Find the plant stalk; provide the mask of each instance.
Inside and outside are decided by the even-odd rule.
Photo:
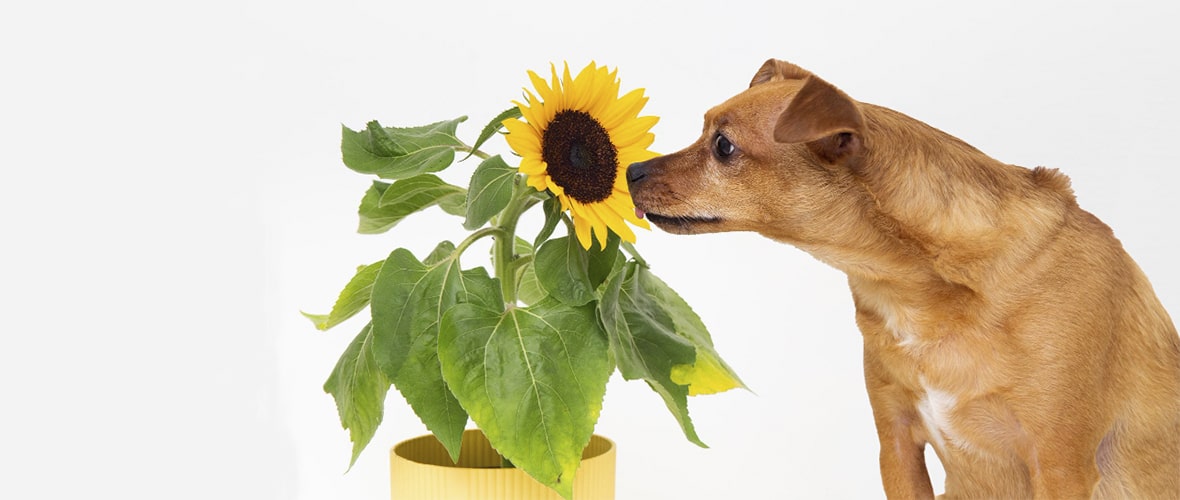
[[[529,194],[530,187],[525,184],[523,177],[518,177],[513,189],[512,198],[508,205],[500,215],[498,228],[500,231],[496,238],[494,251],[495,277],[500,280],[502,293],[506,306],[510,308],[517,306],[517,287],[514,261],[516,260],[515,251],[515,232],[518,221],[523,212],[536,203]]]
[[[454,146],[455,151],[460,152],[470,153],[483,161],[488,159],[492,156],[478,149],[475,149],[468,145],[464,144],[461,146]]]

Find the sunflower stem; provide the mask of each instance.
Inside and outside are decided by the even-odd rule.
[[[465,144],[460,145],[462,146],[455,146],[454,148],[457,152],[461,152],[470,153],[484,161],[488,159],[492,156],[478,149],[475,149],[469,145]]]
[[[529,207],[535,205],[536,201],[528,191],[530,187],[525,183],[523,176],[518,176],[517,181],[514,186],[511,201],[499,215],[497,228],[499,232],[496,239],[494,252],[495,262],[495,275],[500,280],[502,293],[505,303],[509,307],[515,307],[517,303],[517,298],[515,242],[515,230],[520,217]]]
[[[457,255],[461,255],[471,244],[484,237],[492,235],[502,234],[501,228],[496,227],[485,227],[471,234],[461,242],[456,248],[454,252]]]

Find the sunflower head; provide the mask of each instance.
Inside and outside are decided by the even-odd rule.
[[[659,117],[638,115],[647,101],[643,89],[636,89],[620,97],[618,73],[591,62],[574,77],[565,63],[561,77],[551,64],[551,79],[547,81],[531,70],[528,74],[537,92],[526,89],[527,103],[515,102],[524,120],[511,118],[502,123],[509,132],[506,138],[509,145],[521,158],[519,170],[527,176],[527,184],[540,191],[549,190],[571,215],[576,235],[582,246],[588,249],[595,239],[605,248],[608,231],[613,231],[626,241],[635,242],[635,235],[625,221],[649,230],[647,222],[636,215],[625,178],[625,169],[632,163],[647,160],[658,155],[647,149],[655,139],[650,130]]]

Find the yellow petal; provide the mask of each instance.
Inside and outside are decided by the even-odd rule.
[[[540,157],[541,151],[541,146],[539,138],[533,129],[527,124],[514,118],[506,120],[502,123],[509,132],[505,137],[505,140],[512,149],[523,157]]]
[[[603,124],[608,130],[613,129],[621,125],[624,121],[638,116],[638,114],[649,100],[643,94],[645,89],[636,89],[621,97],[606,111],[602,114],[602,120]]]
[[[553,181],[552,177],[546,174],[545,177],[547,181],[547,185],[550,191],[552,191],[555,195],[560,197],[564,196],[564,188]]]
[[[553,90],[549,97],[545,102],[544,111],[543,116],[546,124],[551,123],[556,114],[559,110],[563,109],[567,100],[564,94],[555,66],[551,62],[551,86]]]
[[[654,116],[644,116],[627,121],[618,127],[608,130],[612,142],[617,148],[621,149],[629,147],[642,141],[646,140],[646,135],[652,126],[658,122],[659,118]]]
[[[583,247],[584,249],[588,249],[592,243],[591,234],[591,226],[589,222],[579,217],[574,217],[573,220],[576,236],[579,242]]]
[[[564,98],[563,109],[572,109],[575,102],[574,95],[577,89],[575,88],[574,79],[571,75],[569,68],[568,62],[563,62],[562,85],[562,93]]]
[[[577,100],[571,104],[571,108],[584,111],[589,110],[590,106],[596,97],[596,71],[594,71],[594,63],[590,63],[578,73],[574,81],[578,94]]]
[[[523,156],[518,169],[519,172],[532,176],[543,174],[546,170],[547,164],[537,156]]]
[[[617,215],[619,217],[635,225],[646,229],[650,229],[650,227],[645,219],[639,219],[635,213],[635,207],[627,194],[623,196],[613,196],[605,201]]]
[[[607,68],[603,68],[604,73],[603,78],[605,82],[602,89],[602,94],[603,98],[599,104],[592,113],[607,130],[611,130],[605,119],[611,108],[617,106],[618,94],[618,70],[607,72]]]
[[[607,223],[611,230],[620,236],[623,241],[635,243],[636,239],[636,235],[622,219],[618,219],[617,221]]]
[[[548,102],[552,99],[553,91],[546,83],[545,80],[536,73],[530,70],[528,73],[530,80],[543,102]],[[534,100],[531,104],[537,104]]]
[[[532,107],[513,100],[517,106],[524,120],[538,132],[544,129],[547,123],[540,120],[543,115],[543,105],[539,103],[536,96],[526,89],[525,92],[528,97],[528,102],[533,103]]]
[[[546,177],[544,176],[529,176],[525,183],[540,192],[544,192],[547,188]]]
[[[620,167],[624,170],[632,164],[644,161],[660,156],[658,153],[633,146],[625,149],[620,149],[618,159]]]

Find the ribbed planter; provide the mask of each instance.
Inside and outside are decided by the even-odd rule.
[[[391,449],[391,494],[393,500],[562,500],[558,494],[539,483],[521,469],[502,468],[500,455],[492,448],[480,430],[466,430],[463,436],[462,449],[458,464],[453,463],[442,444],[432,435],[417,437],[398,444]],[[613,500],[615,487],[615,447],[613,442],[595,434],[584,451],[581,464],[574,477],[574,500]]]

